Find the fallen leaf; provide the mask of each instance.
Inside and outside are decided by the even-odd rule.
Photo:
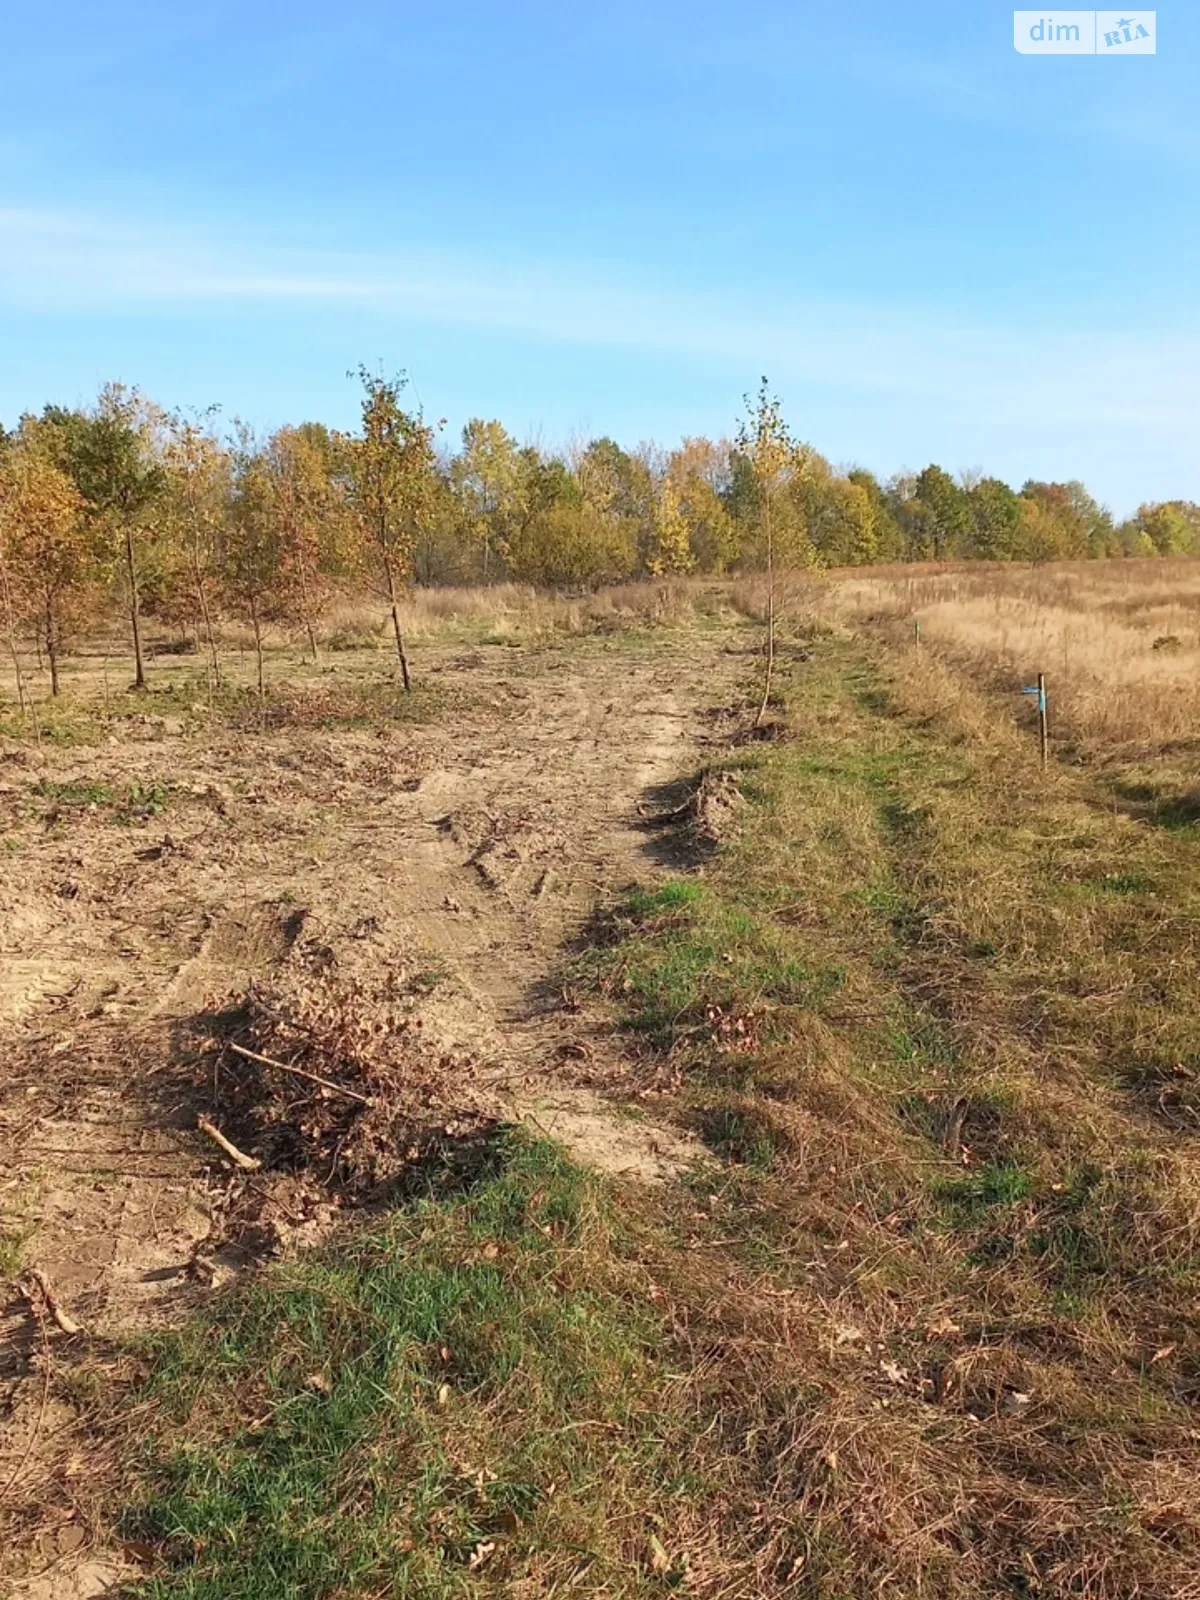
[[[842,1324],[837,1327],[835,1338],[835,1346],[842,1346],[860,1341],[864,1338],[863,1330],[854,1325]]]
[[[448,1402],[452,1394],[452,1390],[450,1384],[444,1384],[440,1386],[437,1395],[437,1404],[444,1407]]]
[[[899,1385],[905,1383],[908,1378],[907,1370],[888,1358],[880,1362],[880,1370],[891,1383]]]
[[[961,1334],[961,1328],[949,1316],[943,1316],[927,1324],[925,1330],[927,1338],[950,1337]]]
[[[1154,1364],[1167,1359],[1176,1351],[1176,1344],[1171,1344],[1160,1348],[1153,1354],[1150,1364]]]
[[[468,1559],[469,1570],[478,1570],[489,1558],[495,1552],[496,1546],[494,1542],[479,1542]]]
[[[650,1534],[649,1541],[651,1548],[651,1565],[654,1572],[661,1574],[669,1571],[672,1564],[670,1556],[661,1542],[654,1534]]]

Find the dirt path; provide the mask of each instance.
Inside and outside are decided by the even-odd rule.
[[[499,647],[427,653],[422,667],[456,708],[419,727],[308,729],[187,740],[148,720],[146,741],[0,758],[0,1121],[0,1215],[10,1254],[45,1271],[71,1315],[101,1333],[163,1315],[188,1282],[188,1266],[215,1227],[225,1176],[192,1130],[194,1111],[173,1070],[180,1030],[280,962],[296,938],[328,944],[346,970],[423,969],[438,975],[423,1022],[471,1067],[481,1100],[558,1136],[595,1165],[652,1179],[696,1154],[680,1134],[617,1116],[595,1087],[619,1066],[620,1052],[598,1021],[563,1004],[547,985],[566,942],[620,886],[661,869],[637,806],[702,763],[711,726],[702,713],[731,699],[745,666],[718,634],[663,634],[650,646],[617,639],[525,653]],[[0,1486],[12,1475],[38,1418],[39,1327],[11,1280],[0,1317]],[[69,1510],[42,1556],[62,1556],[53,1540],[78,1537]]]

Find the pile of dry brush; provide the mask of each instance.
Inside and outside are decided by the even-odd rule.
[[[299,1175],[348,1202],[366,1203],[393,1195],[417,1169],[479,1143],[494,1123],[475,1097],[461,1061],[429,1039],[410,998],[396,997],[385,987],[292,968],[271,987],[252,986],[237,1013],[233,1034],[213,1041],[212,1085],[217,1124],[239,1149],[266,1171]]]

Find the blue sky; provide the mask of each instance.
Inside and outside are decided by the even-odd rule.
[[[5,16],[0,77],[0,420],[53,401],[85,401],[108,378],[138,384],[167,405],[221,406],[263,427],[311,416],[351,426],[356,395],[345,371],[361,361],[409,371],[426,410],[457,429],[469,415],[500,416],[518,435],[551,445],[602,431],[626,442],[729,432],[760,372],[770,375],[796,431],[835,461],[890,473],[936,460],[952,470],[979,465],[1010,479],[1081,477],[1120,514],[1147,498],[1200,497],[1200,6],[1159,9],[1156,57],[1024,57],[1013,51],[1011,10],[989,3],[899,5],[622,0],[588,8],[520,0],[501,6],[373,0],[64,3]]]

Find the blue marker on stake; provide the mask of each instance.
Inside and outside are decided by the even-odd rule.
[[[1037,709],[1039,721],[1040,751],[1041,765],[1045,767],[1048,757],[1048,715],[1047,694],[1044,673],[1039,673],[1036,685],[1023,687],[1021,692],[1025,695],[1037,696]]]

